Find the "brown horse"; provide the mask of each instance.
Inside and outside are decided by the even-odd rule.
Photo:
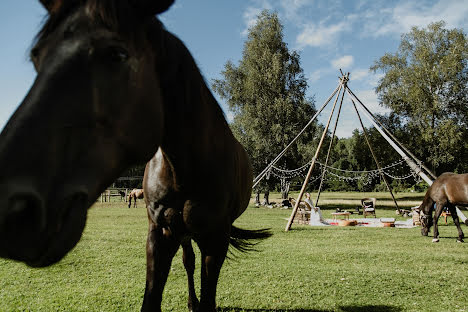
[[[137,199],[143,199],[144,197],[144,190],[142,189],[133,189],[128,196],[128,208],[131,208],[131,204],[132,198],[134,201],[134,208],[138,207],[137,206]]]
[[[179,247],[183,246],[183,259],[188,275],[189,294],[188,305],[190,310],[215,311],[216,283],[230,243],[242,251],[252,244],[246,239],[261,239],[270,236],[266,230],[250,231],[236,228],[232,224],[246,209],[251,194],[252,174],[247,154],[232,134],[221,109],[208,88],[189,52],[181,41],[165,30],[155,15],[167,10],[173,0],[41,0],[49,15],[31,51],[31,58],[37,71],[37,76],[29,92],[0,135],[0,190],[0,256],[26,262],[29,266],[42,267],[57,262],[78,243],[84,228],[88,209],[102,192],[128,167],[149,160],[143,180],[149,225],[146,253],[147,257],[146,286],[142,311],[160,311],[163,290],[171,265],[172,259]],[[195,263],[191,240],[196,242],[201,252],[201,289],[199,302],[195,294],[193,275]]]
[[[434,225],[434,235],[433,242],[439,242],[438,221],[444,207],[448,208],[452,216],[454,222],[458,230],[458,242],[463,242],[464,235],[460,225],[459,219],[456,210],[456,205],[468,207],[468,174],[444,173],[438,177],[429,188],[426,193],[423,201],[419,208],[421,217],[421,233],[423,236],[427,236],[431,226]],[[432,210],[435,210],[434,217],[434,222],[432,215]]]

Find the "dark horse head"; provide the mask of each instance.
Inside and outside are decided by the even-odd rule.
[[[0,136],[0,188],[2,192],[0,199],[0,256],[22,261],[32,266],[45,266],[60,260],[80,239],[85,223],[88,208],[93,204],[102,190],[119,176],[122,170],[135,163],[148,161],[161,143],[164,111],[162,107],[160,80],[165,78],[157,76],[158,68],[172,66],[161,61],[158,54],[150,47],[161,33],[162,28],[155,15],[164,11],[172,4],[172,0],[41,0],[49,15],[31,50],[31,59],[38,74],[30,90],[7,124]]]
[[[421,234],[424,236],[428,236],[429,231],[433,224],[433,218],[432,214],[433,210],[433,206],[434,202],[429,198],[425,198],[419,208],[420,214],[421,230]]]

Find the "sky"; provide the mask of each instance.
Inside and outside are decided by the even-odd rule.
[[[373,113],[388,113],[380,104],[374,91],[382,72],[373,73],[368,70],[384,53],[396,53],[402,34],[410,31],[412,26],[425,27],[430,23],[444,20],[447,28],[460,28],[466,33],[468,28],[468,0],[423,0],[401,1],[383,0],[213,0],[176,0],[174,5],[159,17],[167,29],[179,37],[190,50],[207,82],[220,78],[225,63],[229,60],[238,65],[249,28],[255,24],[256,18],[261,11],[266,9],[277,13],[284,27],[284,39],[290,49],[300,53],[302,67],[308,83],[307,96],[314,97],[319,108],[338,85],[339,69],[350,73],[349,87]],[[0,129],[4,127],[10,116],[21,102],[35,79],[35,72],[28,58],[28,50],[47,13],[37,0],[1,0],[0,5],[0,107]],[[349,100],[345,100],[337,130],[338,137],[350,137],[354,129],[360,128],[356,115]],[[228,120],[233,116],[223,101],[217,97]],[[318,120],[324,122],[328,117],[329,110],[325,109]]]

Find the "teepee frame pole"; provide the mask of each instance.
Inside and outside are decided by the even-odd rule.
[[[339,120],[342,106],[345,94],[344,90],[341,97],[341,99],[340,104],[337,113],[337,115],[330,141],[324,166],[323,167],[320,183],[314,207],[317,207],[318,205],[319,200],[323,184],[324,179],[326,174],[327,168],[328,163],[336,132],[337,127]],[[349,74],[348,72],[343,83],[343,88],[346,89],[347,87],[347,82],[349,79]]]
[[[293,221],[298,209],[299,205],[301,201],[307,185],[315,165],[315,163],[319,153],[328,129],[331,119],[333,115],[336,104],[340,95],[341,91],[345,92],[343,85],[345,77],[341,77],[339,87],[338,93],[335,99],[334,104],[329,117],[325,128],[315,154],[312,159],[311,165],[308,172],[301,189],[299,195],[295,204],[291,215],[286,226],[285,231],[289,231],[291,227]]]

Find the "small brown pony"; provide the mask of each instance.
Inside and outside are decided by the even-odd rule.
[[[448,208],[452,216],[454,222],[458,230],[457,242],[463,242],[464,234],[461,228],[455,205],[456,206],[468,206],[468,174],[442,173],[433,183],[426,192],[424,199],[420,207],[421,233],[423,236],[427,236],[431,226],[434,225],[434,235],[433,242],[439,242],[438,220],[442,212],[444,207]],[[434,217],[434,222],[432,215],[433,210],[435,210]]]
[[[137,199],[143,199],[144,197],[144,190],[142,189],[133,189],[128,196],[128,208],[132,208],[131,207],[132,198],[134,201],[134,208],[137,208]]]
[[[163,291],[174,255],[181,246],[188,279],[188,308],[193,311],[212,312],[216,310],[215,298],[219,274],[230,244],[241,250],[248,248],[253,240],[267,238],[270,234],[264,230],[255,231],[239,229],[232,224],[246,209],[251,195],[252,173],[248,155],[233,135],[218,104],[206,84],[189,52],[181,41],[165,30],[156,15],[167,10],[174,0],[40,0],[48,11],[48,17],[31,51],[31,57],[37,72],[34,84],[0,135],[0,251],[0,256],[22,261],[33,267],[48,266],[62,259],[79,241],[84,228],[88,209],[107,186],[117,179],[121,172],[133,165],[148,161],[143,181],[148,221],[146,284],[142,311],[160,311]],[[194,287],[195,256],[192,246],[192,239],[201,250],[201,289],[199,302]]]

